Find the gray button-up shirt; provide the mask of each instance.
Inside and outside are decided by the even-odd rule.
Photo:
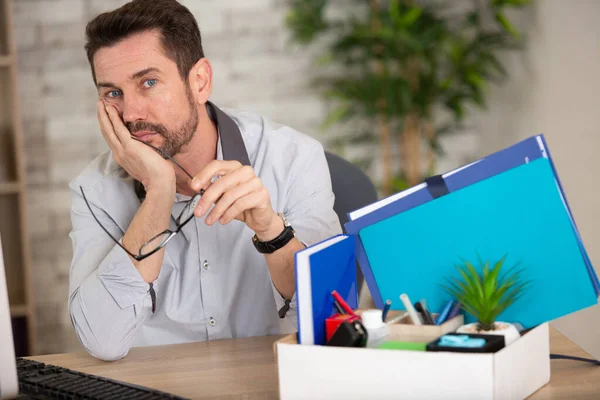
[[[143,280],[127,254],[109,238],[94,219],[86,205],[80,191],[81,185],[96,216],[115,238],[121,239],[141,204],[135,181],[113,161],[111,152],[107,152],[96,159],[69,185],[72,191],[72,228],[73,258],[70,271],[69,310],[71,319],[80,341],[93,356],[108,360],[124,357],[132,346],[156,345],[284,333],[296,331],[296,295],[284,319],[279,318],[278,311],[284,304],[284,300],[272,283],[265,257],[254,248],[251,239],[254,234],[244,223],[235,220],[225,225],[206,226],[203,218],[194,218],[167,244],[163,264],[158,278],[153,284],[156,295],[156,309],[153,314],[149,285]],[[269,192],[273,209],[284,214],[295,230],[297,238],[308,246],[342,232],[339,220],[333,209],[334,200],[328,167],[322,146],[313,138],[251,113],[220,109],[210,103],[219,133],[217,159],[237,159],[244,164],[250,164]],[[172,228],[188,197],[176,193],[171,222]]]

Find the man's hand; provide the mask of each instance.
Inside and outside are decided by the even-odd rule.
[[[131,137],[131,134],[125,126],[115,107],[111,105],[106,105],[100,99],[98,102],[98,118],[102,133],[113,154],[114,160],[130,174],[133,178],[142,183],[148,192],[157,187],[163,190],[175,189],[175,172],[172,164],[166,160],[153,149]]]
[[[202,189],[206,189],[195,210],[196,217],[202,217],[210,208],[213,203],[216,204],[205,220],[208,225],[212,225],[217,221],[222,224],[226,224],[235,219],[242,221],[257,234],[258,238],[263,241],[271,240],[278,236],[284,229],[283,221],[274,211],[271,206],[269,193],[260,180],[255,174],[253,168],[249,166],[243,166],[237,161],[229,161],[213,160],[201,172],[194,177],[191,186],[197,193]],[[212,183],[211,179],[215,176],[221,176]]]

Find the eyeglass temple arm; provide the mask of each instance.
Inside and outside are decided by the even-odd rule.
[[[139,139],[134,136],[130,136],[133,137],[131,138],[138,141],[150,147],[160,154],[163,158],[167,158],[175,164],[191,179],[193,179],[193,177],[176,161],[170,156],[166,154],[159,149],[150,144],[143,141]]]
[[[83,190],[82,186],[80,186],[80,190],[84,199],[85,202],[92,215],[98,224],[110,238],[128,254],[136,260],[140,257],[133,254],[122,245],[100,222],[92,210],[92,209],[87,199]]]

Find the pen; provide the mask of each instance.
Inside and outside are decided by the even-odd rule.
[[[433,319],[432,318],[426,307],[426,306],[423,305],[423,301],[421,301],[415,303],[415,307],[416,311],[420,314],[425,325],[434,325]]]
[[[425,299],[421,299],[421,304],[425,313],[426,313],[428,320],[429,320],[431,325],[435,325],[435,322],[433,317],[428,307]]]
[[[400,320],[404,318],[408,313],[406,312],[403,313],[398,315],[392,318],[388,321],[385,323],[389,325],[395,323]]]
[[[336,299],[334,299],[334,305],[340,315],[344,315],[347,314]]]
[[[353,316],[356,316],[352,309],[349,306],[343,299],[336,290],[333,290],[332,293],[333,296],[345,311],[349,314]]]
[[[423,324],[418,314],[410,301],[407,294],[405,293],[404,293],[400,295],[400,299],[404,305],[406,310],[408,313],[414,325],[421,325]]]
[[[391,300],[387,300],[385,305],[383,309],[382,317],[382,321],[385,322],[386,318],[391,306]]]
[[[462,305],[458,302],[457,301],[454,305],[447,318],[447,320],[449,320],[455,317],[459,314],[461,306]]]
[[[454,300],[450,300],[439,313],[437,318],[435,322],[436,325],[440,325],[444,323],[447,319],[449,315],[451,309],[454,303]]]

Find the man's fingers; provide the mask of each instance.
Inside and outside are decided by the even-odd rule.
[[[206,223],[210,225],[223,217],[224,215],[232,206],[237,200],[253,192],[260,191],[262,187],[262,183],[258,177],[254,177],[254,178],[235,187],[225,192],[218,200],[206,219]],[[238,214],[245,210],[238,211],[232,210]],[[221,223],[227,223],[230,219],[225,222],[221,221]]]
[[[232,220],[239,217],[244,211],[251,209],[256,208],[265,203],[265,199],[268,199],[268,192],[264,187],[258,191],[254,191],[244,196],[237,199],[225,212],[219,221],[222,225],[228,223]]]
[[[97,111],[98,119],[100,123],[101,132],[110,148],[115,152],[117,152],[121,146],[121,143],[117,137],[114,132],[112,123],[106,111],[106,107],[104,103],[100,100],[98,100],[98,104]]]
[[[228,161],[220,160],[213,160],[198,174],[194,178],[191,184],[192,189],[198,192],[202,188],[206,189],[212,178],[217,175],[226,175],[231,172],[236,170],[242,168],[242,164],[235,160]]]
[[[114,130],[115,134],[120,141],[124,146],[131,141],[131,134],[125,126],[115,107],[111,105],[107,105],[106,109]]]
[[[195,214],[197,217],[201,217],[211,206],[211,205],[221,201],[223,195],[229,197],[232,195],[227,193],[239,185],[255,178],[254,171],[250,168],[243,167],[226,174],[209,185],[206,189],[196,209]]]

